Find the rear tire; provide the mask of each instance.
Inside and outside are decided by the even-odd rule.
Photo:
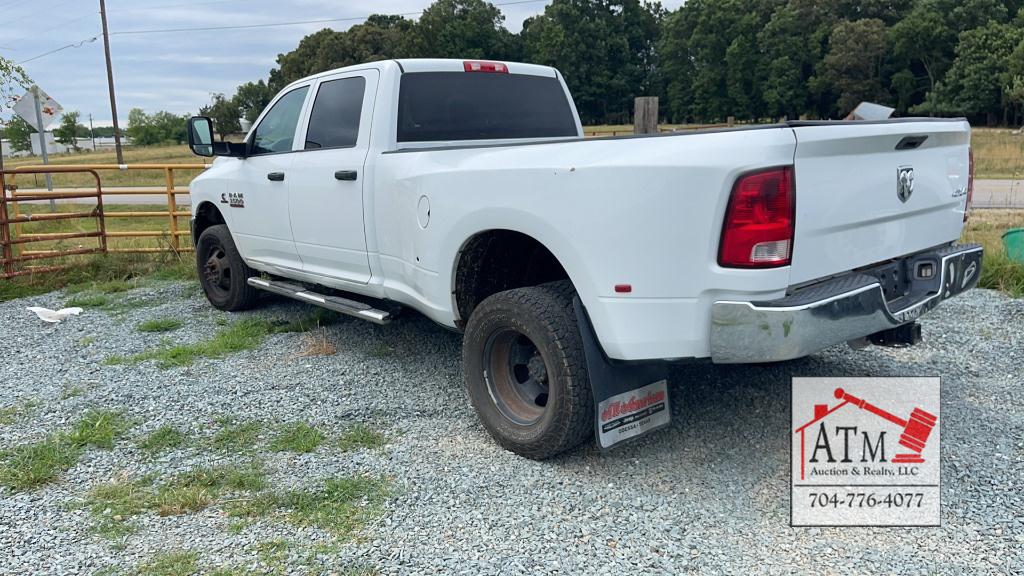
[[[219,224],[206,228],[201,234],[196,246],[197,267],[199,279],[207,299],[215,308],[226,311],[241,311],[252,307],[257,303],[258,291],[247,283],[248,278],[257,275],[242,259],[234,243],[227,225]]]
[[[587,372],[582,342],[573,306],[574,289],[567,280],[538,286],[509,290],[492,295],[478,305],[469,319],[463,342],[463,362],[466,384],[471,403],[485,427],[500,445],[522,456],[533,459],[548,458],[577,446],[593,434],[594,405]]]

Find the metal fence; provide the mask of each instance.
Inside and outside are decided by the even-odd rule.
[[[137,164],[131,165],[84,164],[74,165],[27,166],[0,172],[2,191],[0,195],[0,248],[2,252],[0,277],[8,278],[16,276],[59,269],[64,265],[37,266],[26,262],[97,253],[131,253],[184,252],[193,249],[180,239],[189,235],[188,226],[179,220],[191,216],[188,206],[178,206],[177,197],[189,194],[187,183],[175,183],[175,172],[185,170],[203,170],[209,166],[205,164]],[[67,174],[85,173],[94,176],[95,188],[66,188],[49,191],[36,189],[19,190],[18,176],[42,174]],[[101,173],[113,172],[158,171],[163,173],[164,187],[131,187],[103,188]],[[162,210],[120,211],[104,210],[103,196],[145,196],[155,198],[154,203],[161,204]],[[167,226],[150,230],[108,230],[107,218],[119,219],[164,218]],[[31,230],[33,224],[63,220],[94,221],[93,229],[55,232],[41,232]],[[166,238],[165,244],[154,246],[111,246],[108,239]],[[73,211],[38,212],[27,207],[50,201],[77,204]],[[97,238],[97,246],[65,246],[67,240]],[[38,249],[27,249],[30,244],[49,243]],[[76,206],[84,200],[89,205],[85,210]]]

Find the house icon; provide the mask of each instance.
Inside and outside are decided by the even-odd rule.
[[[827,404],[814,404],[814,417],[793,432],[800,435],[800,479],[805,480],[805,467],[807,460],[805,454],[806,445],[805,438],[806,429],[842,408],[850,404],[875,415],[903,429],[898,443],[908,449],[910,453],[897,454],[891,459],[892,463],[921,463],[926,462],[921,454],[932,431],[937,422],[937,417],[930,413],[917,407],[913,409],[908,419],[904,420],[879,407],[846,392],[841,388],[836,388],[834,392],[835,398],[843,401],[830,409]]]

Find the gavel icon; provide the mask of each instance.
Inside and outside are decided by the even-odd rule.
[[[909,449],[914,453],[897,454],[890,460],[895,463],[923,463],[924,459],[921,455],[929,436],[937,421],[937,417],[919,408],[915,407],[911,413],[909,419],[905,420],[861,399],[846,393],[842,388],[838,388],[833,392],[837,399],[844,400],[858,407],[893,423],[904,429],[897,443]]]

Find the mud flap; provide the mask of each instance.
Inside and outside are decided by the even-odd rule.
[[[573,302],[582,339],[595,409],[595,434],[598,446],[602,450],[607,450],[622,442],[634,439],[669,425],[671,416],[667,383],[668,367],[663,362],[626,363],[610,361],[605,355],[597,340],[592,324],[578,295]]]

